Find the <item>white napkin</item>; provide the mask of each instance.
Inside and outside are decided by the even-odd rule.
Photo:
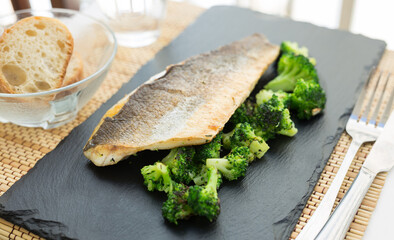
[[[387,177],[375,209],[372,215],[368,225],[364,234],[363,240],[373,240],[380,239],[378,240],[393,239],[394,237],[393,217],[394,215],[394,172],[392,168]]]

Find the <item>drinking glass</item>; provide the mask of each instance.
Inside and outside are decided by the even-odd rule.
[[[112,1],[104,0],[96,0],[101,10],[105,15],[107,23],[115,33],[119,45],[129,47],[140,47],[148,45],[156,41],[160,34],[160,26],[165,15],[166,5],[166,0],[110,0]]]

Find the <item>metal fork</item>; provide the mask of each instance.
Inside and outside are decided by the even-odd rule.
[[[377,91],[379,85],[383,80],[384,88],[383,93],[384,93],[389,83],[390,73],[386,74],[381,71],[379,73],[377,82],[373,92],[362,115],[362,111],[363,103],[367,95],[367,90],[372,78],[376,77],[377,72],[375,70],[370,76],[366,84],[366,86],[362,91],[347,123],[346,128],[346,132],[352,137],[352,141],[341,165],[326,194],[312,216],[297,237],[296,240],[310,240],[315,238],[329,218],[337,195],[348,170],[358,150],[363,143],[376,141],[377,138],[381,133],[389,114],[384,114],[378,122],[378,116],[379,110],[383,102],[383,98],[384,94],[381,95],[370,120],[368,122],[368,116],[370,115],[372,103],[378,94]],[[391,109],[391,106],[387,106],[385,107]],[[391,105],[391,103],[386,105]]]

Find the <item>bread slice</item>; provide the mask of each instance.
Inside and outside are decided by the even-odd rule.
[[[8,93],[30,93],[51,90],[62,86],[68,64],[73,51],[74,42],[71,34],[65,25],[58,20],[52,18],[32,16],[21,20],[10,28],[5,30],[0,39],[0,91]]]
[[[76,52],[74,52],[71,57],[71,58],[67,67],[66,73],[63,81],[63,85],[61,86],[66,86],[74,83],[77,82],[83,78],[83,62],[81,56]]]

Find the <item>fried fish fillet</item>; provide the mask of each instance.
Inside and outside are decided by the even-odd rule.
[[[266,69],[277,57],[279,53],[279,47],[270,43],[262,34],[255,34],[212,51],[190,58],[179,64],[168,67],[165,72],[158,76],[152,78],[114,105],[103,117],[85,146],[84,151],[85,156],[98,166],[103,166],[115,164],[128,156],[144,150],[170,149],[181,146],[203,144],[212,140],[218,132],[222,130],[224,126],[234,112],[250,94],[259,79]]]

